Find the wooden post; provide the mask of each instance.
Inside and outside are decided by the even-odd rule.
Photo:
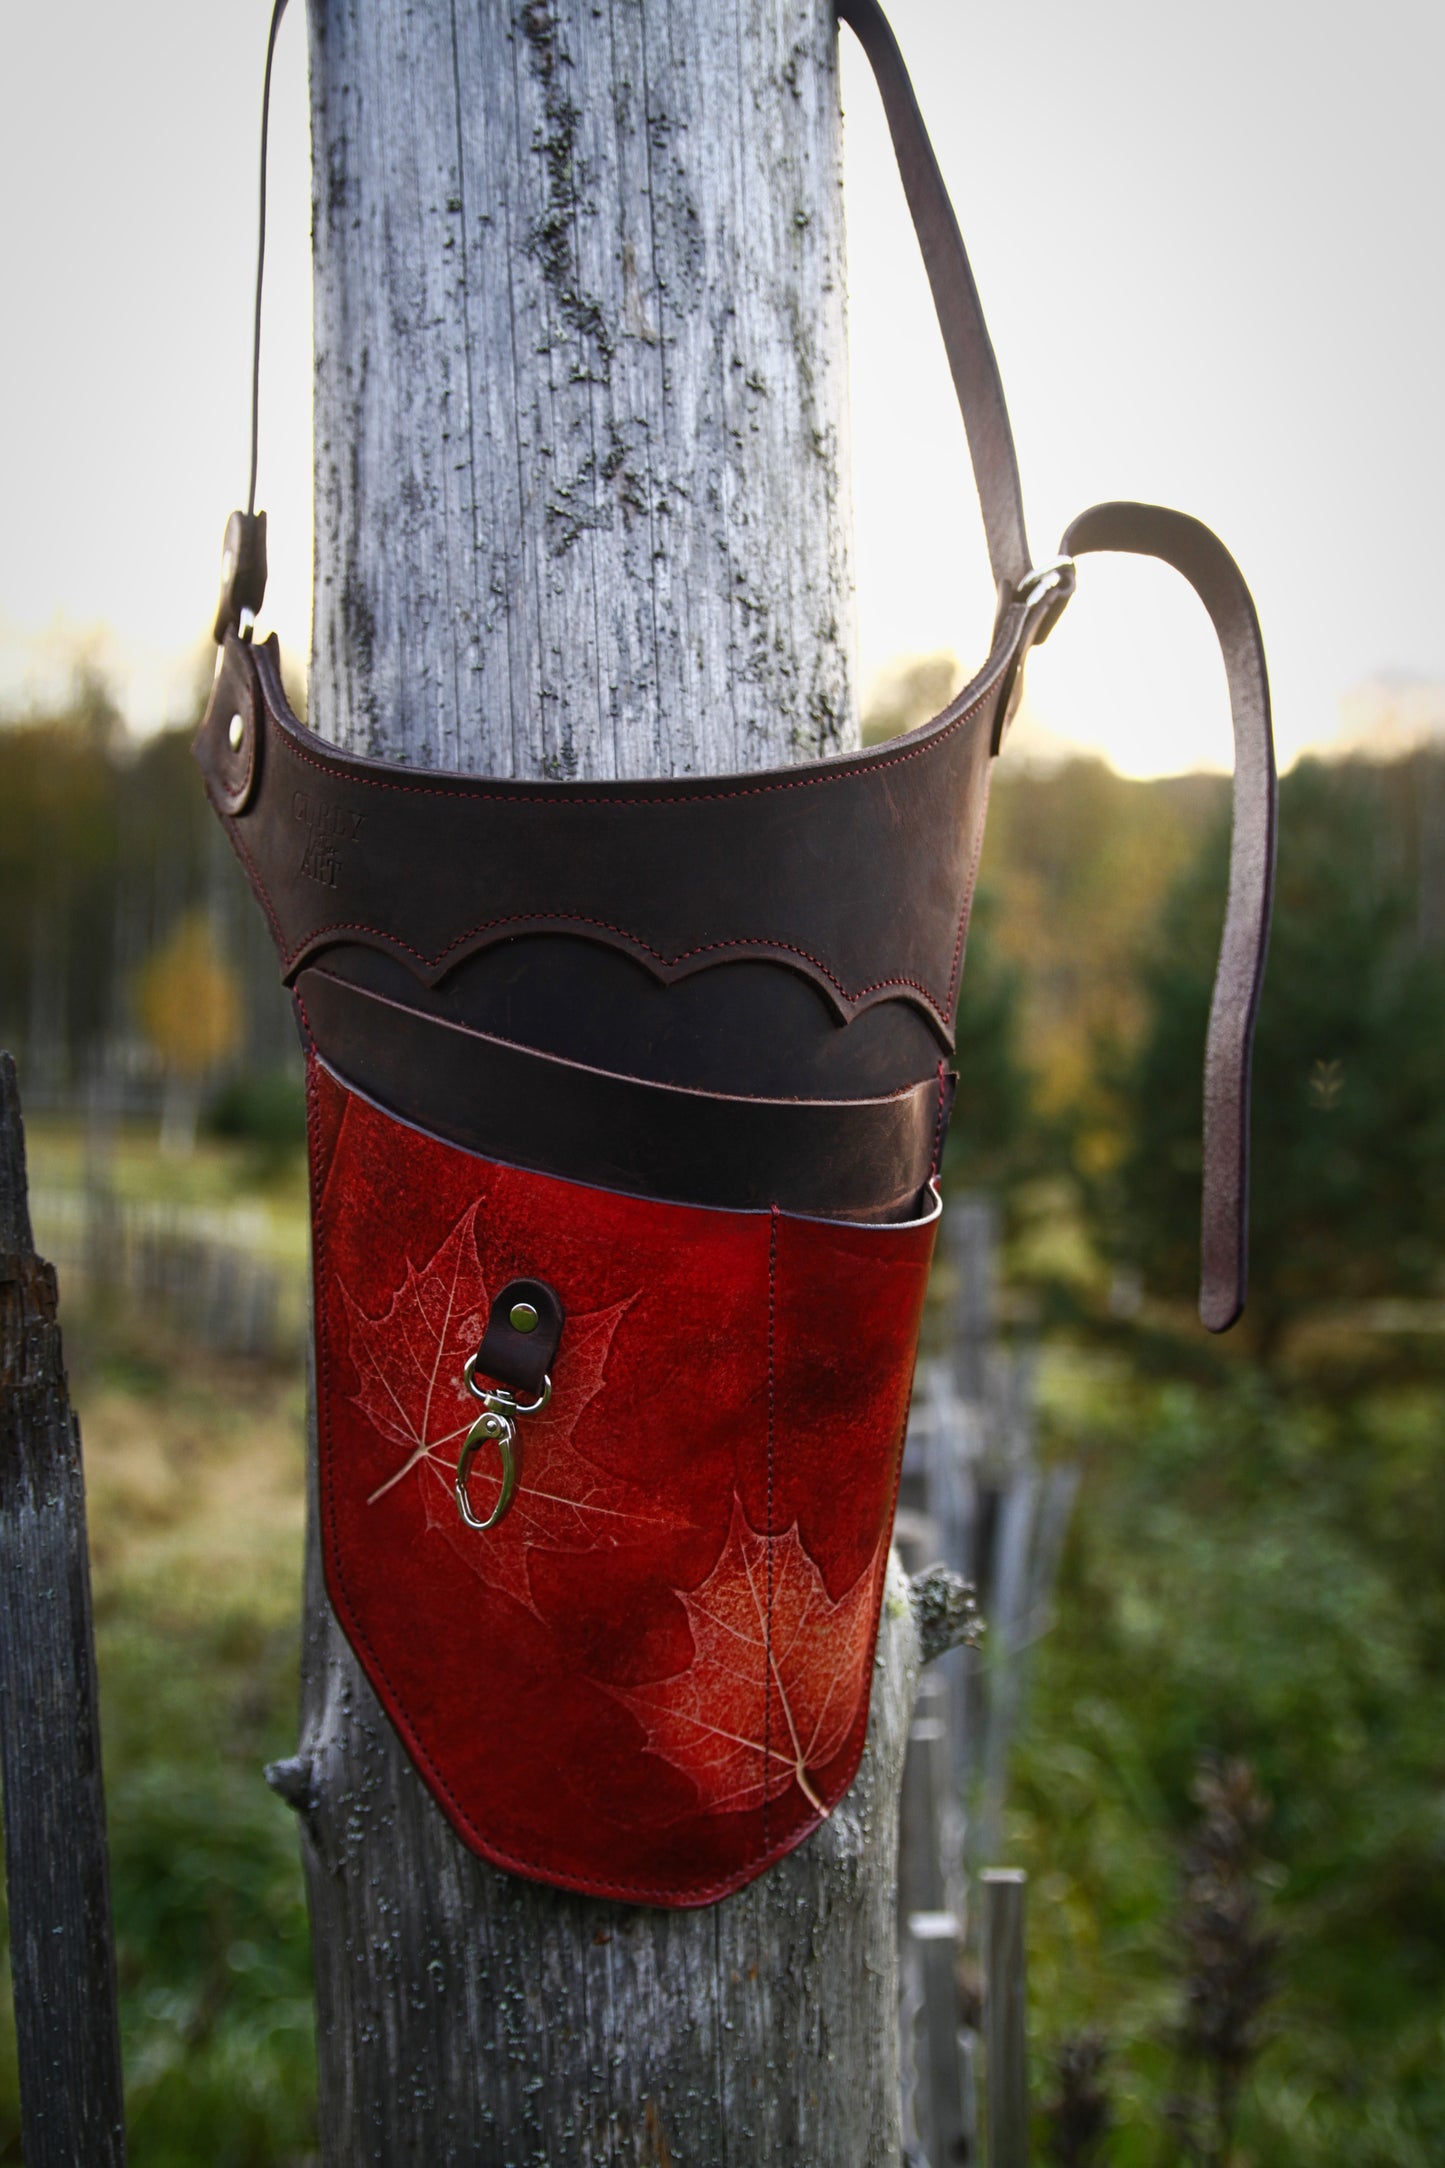
[[[371,755],[506,776],[639,776],[754,768],[856,744],[836,31],[831,0],[410,0],[310,0],[316,296],[316,575],[311,717],[326,738]],[[827,2163],[829,2168],[888,2168],[898,2157],[895,1895],[898,1784],[921,1649],[906,1584],[895,1566],[887,1588],[864,1767],[850,1795],[813,1839],[746,1891],[707,1911],[672,1913],[593,1902],[495,1872],[460,1845],[409,1764],[330,1614],[319,1565],[312,1500],[301,1749],[272,1779],[303,1815],[316,1966],[325,2162]]]
[[[29,2168],[119,2168],[125,2156],[117,2005],[80,1433],[67,1401],[53,1268],[36,1256],[29,1220],[24,1138],[14,1062],[0,1053],[0,1767],[3,1771],[5,1854],[24,2157]]]
[[[946,1231],[947,1252],[956,1274],[949,1351],[959,1397],[968,1402],[983,1405],[989,1394],[989,1359],[995,1354],[999,1227],[998,1205],[987,1195],[966,1193],[954,1199]]]
[[[981,1877],[984,1892],[985,1984],[985,2088],[988,2141],[987,2168],[1028,2168],[1027,1996],[1024,1924],[1026,1875],[1020,1870],[986,1870]]]
[[[899,1865],[902,1990],[900,2018],[905,2146],[932,2168],[975,2162],[973,2062],[963,2035],[959,1977],[964,1908],[958,1835],[962,1821],[950,1728],[948,1664],[955,1649],[976,1641],[981,1628],[967,1583],[936,1560],[937,1524],[900,1508],[896,1540],[904,1563],[918,1567],[912,1582],[926,1666],[936,1654],[942,1659],[921,1677],[902,1782]]]

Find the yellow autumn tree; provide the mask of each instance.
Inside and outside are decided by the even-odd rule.
[[[167,1088],[162,1131],[163,1147],[185,1151],[193,1143],[198,1093],[203,1079],[238,1048],[243,1027],[242,997],[236,974],[218,951],[208,917],[200,911],[182,917],[141,969],[136,986],[136,1007],[140,1025],[164,1072]]]

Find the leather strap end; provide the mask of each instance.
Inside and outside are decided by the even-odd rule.
[[[223,548],[220,590],[212,636],[219,647],[229,633],[240,633],[244,619],[258,616],[264,600],[268,573],[266,512],[247,513],[237,510],[229,518]]]
[[[533,1398],[542,1393],[556,1357],[566,1316],[559,1298],[548,1284],[537,1279],[521,1278],[508,1282],[495,1297],[474,1366],[478,1378],[491,1379],[515,1393]]]
[[[1250,592],[1233,558],[1209,528],[1187,515],[1156,506],[1117,502],[1091,507],[1067,529],[1060,548],[1071,558],[1099,550],[1148,555],[1168,563],[1191,583],[1210,615],[1225,662],[1232,709],[1235,755],[1228,899],[1212,1000],[1205,1059],[1199,1316],[1215,1334],[1230,1329],[1243,1310],[1247,1285],[1250,1072],[1252,1043],[1268,948],[1272,909],[1277,817],[1277,786],[1267,669],[1259,625]]]
[[[260,702],[253,648],[230,629],[222,638],[211,695],[192,748],[213,802],[221,813],[233,817],[245,811],[254,796],[261,769],[263,734],[260,725]]]
[[[1205,1059],[1203,1164],[1201,1206],[1199,1318],[1208,1332],[1228,1332],[1243,1312],[1247,1293],[1248,1267],[1250,1018],[1238,1010],[1232,990],[1217,981]]]

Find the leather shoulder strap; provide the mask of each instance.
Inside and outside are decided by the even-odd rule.
[[[1060,546],[1069,557],[1103,551],[1148,555],[1169,563],[1192,584],[1210,614],[1225,661],[1232,710],[1235,754],[1228,900],[1214,987],[1205,1056],[1200,1318],[1209,1330],[1220,1333],[1234,1323],[1244,1306],[1247,1284],[1250,1071],[1253,1037],[1268,948],[1276,848],[1277,788],[1267,672],[1260,629],[1252,598],[1235,561],[1211,530],[1192,517],[1163,507],[1112,501],[1084,511],[1068,528]]]
[[[1031,567],[1015,449],[1000,374],[963,240],[898,44],[878,0],[837,0],[837,16],[854,31],[873,69],[889,126],[900,173],[925,266],[965,427],[984,522],[992,571],[1003,602],[1008,600]]]
[[[838,20],[849,24],[867,56],[879,88],[963,418],[1000,605],[1007,605],[1030,566],[1018,467],[1001,379],[962,237],[899,47],[878,0],[836,0]],[[219,645],[228,629],[240,630],[259,613],[266,582],[265,514],[256,514],[259,391],[266,215],[269,100],[276,39],[287,0],[275,0],[268,34],[261,117],[258,235],[251,404],[249,489],[246,511],[232,516],[214,635]]]

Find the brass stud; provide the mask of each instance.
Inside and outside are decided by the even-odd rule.
[[[243,743],[245,734],[245,725],[240,712],[233,714],[229,725],[228,736],[230,745],[233,750],[239,751]]]
[[[535,1306],[528,1302],[518,1302],[512,1306],[509,1315],[509,1322],[514,1330],[526,1334],[535,1330],[539,1322],[539,1313]]]

